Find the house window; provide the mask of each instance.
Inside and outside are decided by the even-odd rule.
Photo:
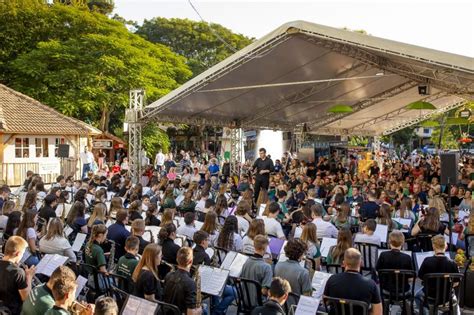
[[[40,157],[39,158],[43,157],[47,157],[49,156],[48,147],[48,139],[46,138],[35,138],[35,147],[36,157]]]
[[[424,128],[423,131],[424,134],[429,134],[430,133],[430,129],[428,128]]]
[[[65,144],[65,139],[63,138],[55,138],[55,157],[58,157],[59,156],[58,151],[59,153],[59,145],[61,144]]]
[[[15,138],[15,157],[18,158],[28,158],[30,157],[29,152],[29,138]]]

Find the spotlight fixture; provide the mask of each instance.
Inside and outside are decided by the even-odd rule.
[[[430,95],[430,89],[429,85],[425,84],[421,85],[418,85],[418,91],[419,95]]]

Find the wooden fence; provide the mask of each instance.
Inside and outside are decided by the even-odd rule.
[[[2,184],[6,184],[9,186],[21,186],[26,178],[27,171],[32,171],[35,173],[39,172],[39,162],[32,162],[30,163],[0,163],[0,180]],[[80,170],[77,161],[77,159],[73,158],[65,159],[60,161],[61,169],[61,173],[59,174],[54,173],[48,174],[40,174],[42,178],[44,183],[48,184],[52,183],[56,181],[56,177],[60,175],[77,177],[80,176]]]

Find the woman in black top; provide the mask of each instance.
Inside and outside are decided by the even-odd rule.
[[[148,226],[160,226],[161,222],[156,216],[158,212],[157,210],[157,206],[154,204],[150,204],[146,212],[145,224]]]
[[[160,265],[162,257],[162,250],[160,246],[154,243],[146,246],[142,256],[132,276],[134,283],[135,290],[134,295],[154,302],[162,300],[162,290],[158,274],[158,270],[157,266]]]
[[[416,223],[412,229],[411,234],[412,236],[416,236],[421,233],[424,234],[444,234],[445,229],[446,229],[445,225],[440,222],[440,217],[439,212],[437,208],[432,207],[425,210],[420,211],[421,215],[420,214],[420,219]]]
[[[158,236],[160,245],[162,246],[163,258],[166,262],[173,264],[177,264],[176,257],[178,251],[181,247],[174,243],[176,236],[176,227],[173,223],[169,223],[162,227],[160,231]]]

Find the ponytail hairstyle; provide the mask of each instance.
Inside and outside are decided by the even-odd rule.
[[[172,233],[176,233],[176,226],[172,223],[168,223],[170,224],[167,224],[160,229],[158,236],[160,242],[162,243],[166,240],[169,239],[172,234]]]

